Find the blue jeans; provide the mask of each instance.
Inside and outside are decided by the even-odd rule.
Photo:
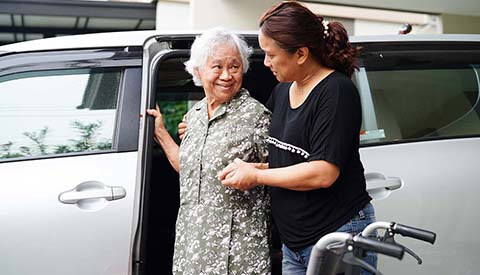
[[[311,252],[313,245],[298,251],[291,250],[282,243],[282,251],[283,255],[282,266],[282,275],[305,275],[310,257]],[[344,232],[354,234],[358,234],[369,224],[375,221],[375,212],[373,206],[369,203],[348,222],[336,230],[338,232]],[[377,259],[376,253],[368,252],[364,260],[372,266],[376,267]],[[361,275],[368,275],[372,273],[362,270]]]

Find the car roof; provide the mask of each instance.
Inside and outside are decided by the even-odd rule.
[[[350,37],[350,42],[355,43],[383,42],[443,42],[480,42],[480,35],[476,34],[411,34],[407,35],[382,35],[360,36],[354,36]]]
[[[202,31],[180,31],[136,31],[101,33],[75,35],[33,40],[9,44],[0,46],[0,54],[12,52],[22,52],[52,50],[92,48],[135,46],[142,46],[148,38],[156,36],[186,36],[184,35],[194,36]],[[426,41],[435,41],[476,42],[480,42],[480,35],[470,34],[442,34],[424,35],[410,34],[408,35],[388,35],[366,36],[353,36],[349,38],[352,43],[385,42],[417,41],[419,42]],[[239,33],[246,34],[256,34],[256,31],[239,31]]]
[[[51,50],[95,48],[134,46],[142,46],[149,38],[157,36],[187,36],[194,37],[204,30],[187,31],[183,30],[159,31],[151,30],[147,30],[145,31],[136,31],[110,32],[87,34],[74,35],[25,41],[0,46],[0,54],[16,52],[42,51]],[[237,33],[248,35],[256,35],[257,31],[237,31]]]
[[[93,48],[112,47],[135,46],[142,46],[148,38],[155,36],[166,35],[185,35],[190,34],[191,36],[193,32],[179,31],[128,31],[124,32],[110,32],[87,34],[73,35],[58,37],[33,40],[9,44],[0,46],[0,52],[23,52],[48,50],[71,49]]]

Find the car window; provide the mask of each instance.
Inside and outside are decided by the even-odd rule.
[[[354,78],[362,98],[363,118],[362,130],[360,134],[362,144],[384,143],[471,136],[480,134],[480,125],[479,82],[480,64],[473,61],[480,59],[479,51],[455,52],[430,51],[390,52],[386,51],[367,54],[360,69],[356,74]]]
[[[52,70],[28,72],[0,76],[0,124],[3,128],[0,132],[0,161],[15,158],[25,158],[45,156],[75,152],[87,152],[107,150],[112,149],[119,85],[122,71],[113,67],[108,69],[88,69]]]

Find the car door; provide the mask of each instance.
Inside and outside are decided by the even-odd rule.
[[[153,142],[153,118],[142,120],[141,126],[143,134],[142,139],[146,162],[145,167],[145,205],[142,215],[142,241],[144,250],[139,249],[136,261],[145,262],[145,268],[148,274],[171,274],[173,250],[175,235],[175,225],[179,204],[179,188],[178,173],[174,171],[160,146]],[[184,64],[189,58],[191,45],[195,38],[196,34],[160,35],[147,40],[144,46],[145,58],[143,65],[143,88],[147,97],[141,109],[152,108],[158,103],[168,131],[175,140],[180,143],[177,133],[177,124],[181,121],[186,112],[205,96],[203,89],[194,85],[191,75],[186,72]],[[257,36],[252,34],[245,34],[245,38],[254,49],[254,53],[251,57],[249,72],[243,77],[243,87],[249,90],[252,96],[265,104],[274,86],[277,82],[270,70],[263,65],[263,52],[259,49]],[[275,238],[272,255],[273,267],[272,274],[280,274],[281,256],[278,239]]]
[[[477,197],[480,192],[477,163],[480,152],[480,95],[479,90],[480,38],[472,36],[458,40],[445,38],[434,41],[391,41],[361,43],[363,50],[360,71],[354,76],[361,95],[364,119],[361,136],[361,157],[365,167],[368,187],[373,197],[378,220],[396,222],[437,232],[437,240],[434,245],[397,236],[397,241],[411,249],[423,259],[423,264],[419,266],[414,258],[406,254],[403,261],[380,256],[379,270],[386,274],[476,274],[480,267],[476,251],[480,242],[475,236],[479,224],[477,211],[480,207],[480,201]]]
[[[1,227],[0,258],[1,273],[6,275],[15,274],[128,274],[131,267],[132,222],[135,216],[134,195],[137,176],[140,92],[141,88],[141,48],[98,49],[31,52],[0,55],[0,210]]]

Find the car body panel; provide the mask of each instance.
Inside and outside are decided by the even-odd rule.
[[[130,267],[130,247],[132,239],[133,193],[133,183],[136,179],[136,171],[137,155],[135,151],[130,153],[105,154],[4,163],[0,164],[0,175],[2,175],[2,185],[0,215],[4,222],[0,230],[0,235],[3,239],[0,245],[0,251],[2,266],[2,274],[63,274],[126,274]],[[59,195],[85,182],[96,181],[109,186],[121,186],[127,194],[121,199],[109,201],[100,198],[87,200],[81,208],[76,204],[65,204],[59,201]]]
[[[135,187],[137,183],[138,143],[138,121],[140,85],[139,81],[141,60],[137,52],[117,47],[108,49],[100,48],[95,49],[12,53],[0,55],[0,120],[5,131],[0,134],[0,173],[2,180],[0,215],[4,225],[0,230],[0,235],[4,241],[0,242],[0,264],[4,274],[131,274],[131,248],[136,224],[133,220],[135,207]],[[125,83],[131,80],[138,83]]]
[[[423,259],[423,265],[416,264],[416,259],[406,254],[402,262],[386,257],[380,257],[379,270],[387,274],[475,274],[479,266],[474,257],[474,248],[479,246],[479,241],[469,238],[480,224],[473,209],[480,209],[480,202],[475,198],[480,191],[475,164],[480,148],[480,80],[479,76],[480,50],[479,35],[460,35],[456,41],[440,36],[423,36],[412,39],[402,36],[384,41],[381,37],[358,40],[363,49],[360,70],[356,74],[356,81],[362,98],[363,126],[361,156],[366,175],[375,174],[397,179],[402,184],[396,189],[386,191],[378,196],[373,195],[378,220],[395,222],[432,231],[438,235],[435,245],[397,235],[395,240],[408,247]]]
[[[406,245],[423,259],[423,265],[418,265],[413,257],[405,254],[403,261],[381,256],[379,263],[379,270],[385,274],[475,274],[479,266],[474,255],[476,248],[480,246],[480,241],[470,237],[475,235],[476,229],[480,226],[480,222],[476,218],[476,209],[480,209],[480,203],[477,198],[480,193],[480,188],[474,163],[476,158],[480,153],[480,138],[459,139],[405,143],[401,144],[361,148],[361,156],[366,172],[379,172],[385,175],[401,177],[404,182],[404,186],[394,192],[387,198],[373,201],[376,210],[377,220],[394,222],[430,230],[437,234],[435,245],[399,236],[395,239],[400,243]]]

